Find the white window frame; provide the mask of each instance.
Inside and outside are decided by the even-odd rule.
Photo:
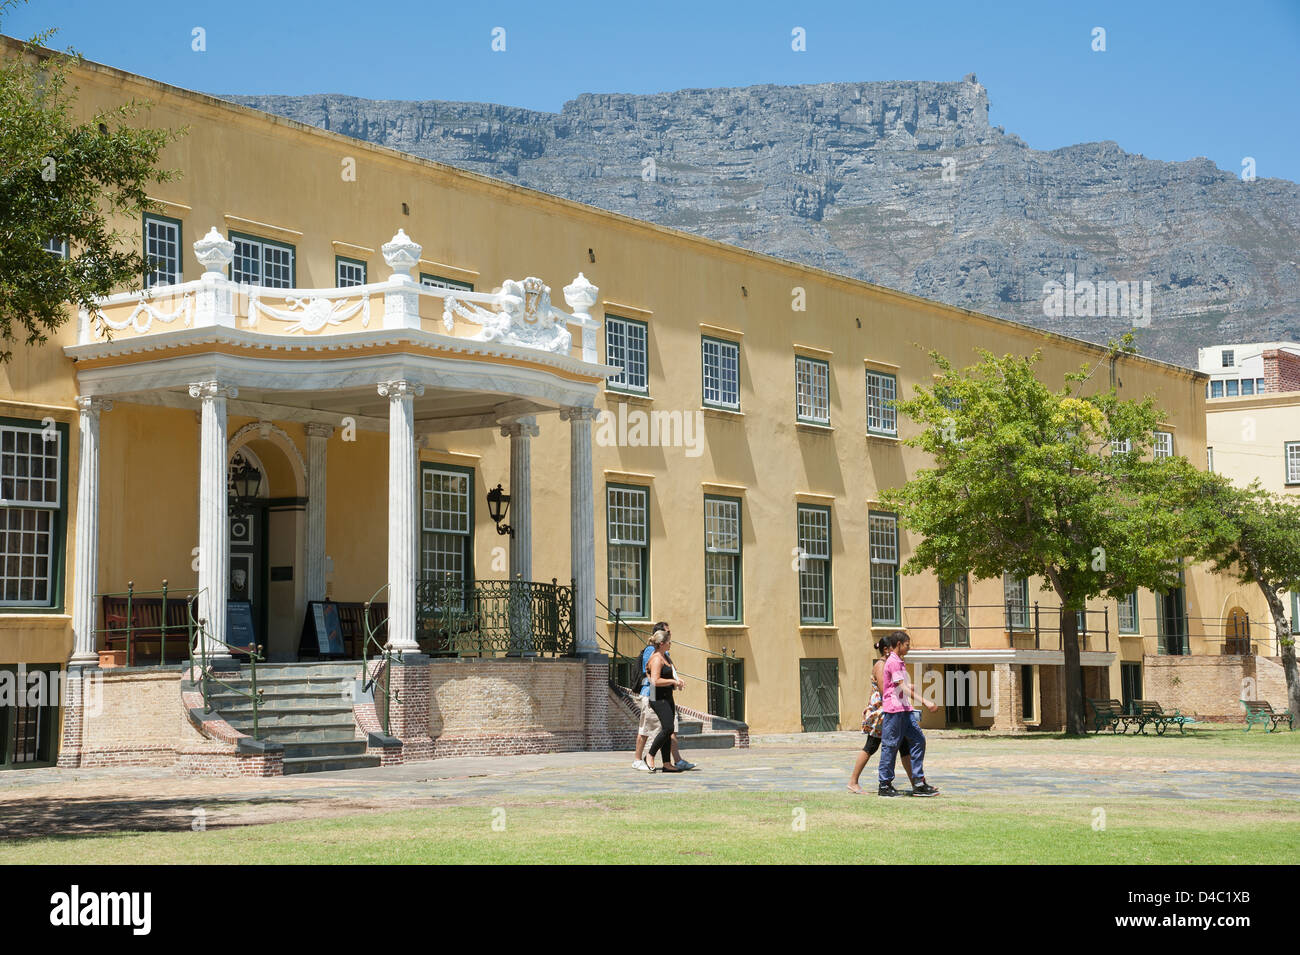
[[[901,626],[901,615],[899,585],[900,555],[897,516],[893,514],[870,512],[868,516],[869,578],[872,626]],[[893,611],[888,617],[876,611],[887,606]]]
[[[229,241],[235,243],[235,254],[230,267],[230,276],[233,282],[267,288],[293,288],[296,282],[296,247],[290,244],[232,231],[228,236]],[[241,262],[255,262],[257,271],[254,276]],[[267,282],[268,273],[274,270],[278,274],[275,282]],[[278,275],[281,270],[288,270],[287,278]],[[282,261],[280,257],[287,257],[287,261]]]
[[[1285,483],[1289,485],[1300,484],[1300,441],[1292,441],[1284,443],[1284,451]]]
[[[59,427],[48,428],[6,423],[0,425],[0,606],[46,609],[61,605],[61,595],[56,593],[61,567],[64,498],[63,449],[64,431]],[[37,574],[35,565],[44,561],[45,574]],[[35,596],[38,584],[44,587],[44,599]],[[24,583],[32,587],[30,596],[23,595]],[[11,597],[11,580],[18,592]],[[34,484],[40,484],[39,493],[33,494]]]
[[[474,474],[468,471],[426,464],[421,469],[421,541],[420,570],[422,579],[461,582],[473,579],[472,554]],[[450,479],[450,485],[440,486],[439,479]]]
[[[648,324],[642,321],[605,314],[606,363],[623,369],[620,374],[607,380],[606,387],[613,390],[648,394]]]
[[[473,284],[426,273],[420,273],[420,284],[425,287],[432,288],[447,289],[455,291],[474,291]]]
[[[143,237],[146,268],[151,263],[158,263],[164,267],[152,267],[145,276],[145,287],[180,284],[183,273],[182,224],[177,220],[155,215],[146,214],[143,219]]]
[[[705,534],[705,598],[706,622],[739,622],[743,617],[742,592],[742,508],[740,499],[709,495],[704,500]],[[714,612],[719,605],[724,612]]]
[[[43,247],[45,251],[61,259],[66,260],[69,256],[69,248],[67,239],[50,238],[46,240]]]
[[[368,265],[364,261],[356,260],[341,256],[336,256],[336,287],[340,288],[361,286],[367,284]]]
[[[738,411],[740,407],[739,376],[739,345],[735,342],[709,336],[703,336],[701,342],[702,384],[702,400],[704,405]]]
[[[796,416],[798,421],[822,425],[830,425],[829,372],[829,364],[826,360],[796,355]]]
[[[648,619],[650,610],[649,541],[649,489],[641,486],[610,484],[606,487],[607,589],[610,612],[622,610],[627,619]],[[635,567],[635,575],[613,573],[616,567]]]
[[[1172,432],[1156,430],[1154,434],[1153,451],[1152,449],[1153,460],[1157,460],[1174,456],[1174,436]]]
[[[830,624],[833,619],[833,598],[831,512],[829,507],[809,504],[797,504],[797,537],[799,574],[799,615],[801,624]]]
[[[897,437],[897,411],[894,403],[897,399],[897,377],[890,373],[866,369],[866,416],[868,433],[893,437]]]

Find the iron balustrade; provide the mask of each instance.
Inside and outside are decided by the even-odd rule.
[[[383,708],[376,707],[384,734],[389,733],[390,717],[390,705],[392,701],[402,702],[400,693],[391,689],[391,669],[393,659],[402,659],[402,652],[380,643],[375,634],[387,624],[388,618],[375,622],[372,618],[372,607],[381,593],[388,588],[388,584],[383,584],[364,605],[361,663],[361,679],[363,692],[372,692],[377,688],[382,694]],[[376,658],[382,660],[382,666],[373,677],[369,674],[369,651],[372,644],[377,651]],[[383,684],[378,683],[380,671],[383,675]]]
[[[1183,615],[1160,615],[1141,618],[1141,632],[1124,635],[1151,637],[1157,640],[1157,655],[1191,655],[1192,642],[1196,640],[1201,654],[1216,655],[1245,655],[1276,656],[1280,654],[1279,645],[1272,619],[1254,620],[1244,617],[1231,616],[1227,618]]]
[[[257,663],[264,660],[260,645],[249,647],[238,647],[207,635],[207,619],[194,617],[192,602],[189,606],[190,656],[189,676],[192,682],[197,674],[206,713],[214,712],[215,708],[211,698],[214,684],[250,701],[252,713],[252,739],[259,739],[259,714],[263,701],[263,693],[257,686]],[[216,676],[214,661],[219,654],[210,653],[209,643],[225,648],[233,658],[235,654],[246,656],[249,662],[249,688],[245,689],[225,681]]]
[[[416,598],[417,640],[424,651],[436,656],[550,655],[571,657],[576,651],[573,615],[573,584],[560,585],[554,577],[550,583],[516,580],[482,580],[478,581],[426,580],[418,583]]]
[[[96,593],[93,597],[102,610],[103,624],[94,630],[96,649],[115,650],[114,643],[124,643],[126,666],[133,667],[139,664],[137,651],[141,643],[159,643],[158,661],[150,660],[146,665],[166,666],[169,637],[174,645],[183,637],[188,641],[192,639],[190,625],[194,595],[175,596],[169,590],[168,580],[163,578],[161,590],[135,590],[134,581],[129,581],[125,592]],[[179,665],[186,659],[187,651],[176,652],[173,663]]]
[[[1036,601],[1023,608],[1001,604],[969,604],[961,607],[962,613],[954,615],[953,606],[943,603],[903,606],[906,624],[898,628],[907,632],[934,631],[939,635],[937,645],[942,649],[970,649],[970,634],[975,631],[990,631],[1007,634],[1009,648],[1030,649],[1029,641],[1032,637],[1032,649],[1063,650],[1061,614],[1073,612],[1079,615],[1077,635],[1081,651],[1109,649],[1109,608],[1067,611],[1060,607],[1042,606]],[[1101,646],[1089,646],[1089,642],[1099,639]],[[889,629],[887,625],[875,629]]]

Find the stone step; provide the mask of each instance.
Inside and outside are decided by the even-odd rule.
[[[307,727],[266,727],[259,724],[258,739],[285,744],[290,743],[316,743],[353,741],[356,737],[354,724],[330,724]],[[252,735],[251,721],[248,725],[238,725],[233,727],[248,735]]]
[[[703,721],[682,719],[678,718],[678,732],[679,738],[688,735],[695,735],[703,732]]]
[[[264,712],[269,709],[283,709],[287,707],[314,708],[328,708],[351,707],[353,699],[353,685],[329,689],[317,688],[309,691],[269,689],[259,686],[262,702],[261,707]],[[251,708],[250,697],[225,689],[221,693],[213,692],[210,697],[213,707],[221,711]]]
[[[286,757],[283,761],[283,775],[290,775],[307,773],[339,771],[379,767],[381,760],[378,755],[349,755],[345,756],[323,755],[325,756]]]
[[[257,668],[258,683],[264,680],[309,679],[317,680],[328,679],[355,679],[361,673],[361,662],[333,664],[259,664]],[[243,679],[250,679],[251,671],[248,666],[242,666],[238,672],[230,675]]]
[[[680,750],[684,753],[699,749],[724,749],[735,748],[735,736],[730,733],[704,733],[685,735],[679,733],[678,740]]]
[[[285,677],[265,678],[259,673],[257,687],[262,690],[289,693],[296,692],[311,693],[335,690],[355,684],[356,674],[349,678],[335,677]],[[212,683],[212,693],[228,693],[232,687],[241,690],[248,690],[252,685],[252,681],[245,677],[223,680],[224,685]]]
[[[282,741],[285,759],[324,756],[346,756],[365,755],[368,743],[363,739],[338,739],[334,740],[302,741],[298,742],[286,740]]]
[[[353,721],[351,705],[340,703],[329,705],[294,705],[294,701],[284,701],[283,705],[270,708],[263,706],[258,709],[259,726],[311,726],[323,723],[346,723],[350,725]],[[252,723],[253,709],[250,703],[237,706],[222,707],[218,711],[224,719],[232,725]]]

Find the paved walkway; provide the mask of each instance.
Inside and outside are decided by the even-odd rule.
[[[715,791],[839,793],[852,800],[844,786],[862,735],[842,733],[808,737],[759,737],[752,749],[687,752],[700,767],[684,774],[648,774],[632,770],[630,753],[575,753],[538,756],[453,758],[386,768],[263,779],[213,779],[176,777],[167,769],[32,770],[0,774],[0,837],[187,828],[198,814],[206,826],[247,824],[360,812],[518,799],[553,800],[607,794],[705,793]],[[1245,800],[1300,799],[1300,766],[1288,750],[1271,757],[1218,744],[1206,753],[1194,753],[1192,741],[1066,741],[936,737],[929,742],[929,779],[949,796],[1113,799],[1119,797],[1152,797],[1179,800],[1226,798]],[[875,786],[875,759],[863,777],[864,789]]]

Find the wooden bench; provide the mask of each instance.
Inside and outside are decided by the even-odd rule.
[[[1240,700],[1246,710],[1246,724],[1245,731],[1249,732],[1251,725],[1258,723],[1271,723],[1268,732],[1272,732],[1283,720],[1287,723],[1289,730],[1293,730],[1293,715],[1290,710],[1280,711],[1275,711],[1268,701],[1254,701]]]
[[[1184,734],[1184,726],[1190,723],[1198,722],[1197,718],[1183,715],[1177,709],[1172,713],[1166,713],[1161,704],[1155,701],[1134,700],[1133,705],[1134,713],[1132,719],[1137,722],[1139,732],[1145,734],[1146,725],[1154,725],[1158,736],[1162,736],[1167,728],[1177,725],[1181,734]]]
[[[1112,733],[1125,733],[1129,725],[1135,722],[1135,718],[1126,713],[1123,704],[1119,701],[1114,699],[1106,700],[1095,700],[1088,697],[1087,702],[1094,709],[1094,733],[1100,733],[1103,728],[1109,727]]]
[[[154,665],[164,663],[181,663],[189,658],[188,644],[190,615],[188,607],[195,598],[188,596],[177,596],[166,601],[166,618],[164,622],[163,599],[156,597],[132,597],[129,601],[125,595],[105,595],[102,599],[105,649],[127,651],[126,666]]]

